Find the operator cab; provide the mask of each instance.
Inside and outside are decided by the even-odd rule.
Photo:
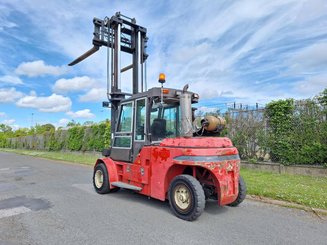
[[[145,92],[133,95],[129,98],[122,101],[121,102],[118,108],[118,118],[116,123],[116,127],[112,136],[113,142],[110,155],[111,159],[123,161],[133,162],[143,146],[159,144],[164,138],[175,138],[181,136],[181,114],[180,101],[179,97],[184,91],[170,88],[156,87]],[[192,103],[198,103],[198,95],[190,92],[186,92],[192,95]]]

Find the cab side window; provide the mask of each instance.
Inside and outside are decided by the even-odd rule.
[[[135,135],[135,140],[138,140],[143,141],[144,139],[145,134],[146,116],[146,99],[141,99],[136,101],[136,110]]]
[[[133,116],[133,102],[128,102],[128,103],[121,105],[120,115],[114,140],[113,145],[113,147],[120,148],[131,148],[132,136],[131,137],[132,132]]]
[[[179,136],[179,115],[180,111],[178,106],[174,107],[169,107],[164,109],[163,117],[166,121],[166,137],[169,138],[173,138]]]
[[[117,132],[132,132],[132,123],[133,107],[133,103],[132,102],[122,105],[121,110],[120,118],[118,126]]]

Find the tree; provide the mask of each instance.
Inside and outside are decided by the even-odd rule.
[[[78,126],[81,124],[79,123],[78,123],[74,120],[71,121],[67,123],[67,127],[71,127]]]
[[[90,126],[96,124],[92,121],[85,121],[83,124],[83,126]]]
[[[20,128],[14,132],[14,137],[18,137],[25,136],[29,134],[29,129],[27,128]]]
[[[41,126],[43,130],[43,132],[48,132],[55,131],[55,126],[49,123],[47,124],[45,124]]]
[[[9,126],[4,124],[0,124],[0,132],[6,133],[11,132],[12,132],[12,128]]]
[[[327,106],[327,88],[325,88],[317,97],[318,100],[321,105],[326,106]]]
[[[46,132],[56,131],[55,130],[55,126],[49,123],[48,124],[40,125],[38,124],[34,126],[36,127],[32,127],[29,132],[30,135],[37,134],[42,134]]]

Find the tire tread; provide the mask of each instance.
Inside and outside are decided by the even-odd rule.
[[[202,213],[204,209],[205,205],[205,195],[203,189],[198,180],[193,177],[189,175],[179,175],[174,178],[171,183],[169,189],[169,201],[171,209],[176,216],[180,218],[188,221],[192,221],[198,218]],[[195,196],[194,210],[192,211],[188,214],[187,215],[181,214],[175,209],[172,203],[171,197],[171,193],[175,182],[180,181],[180,180],[185,181],[192,188],[192,192],[196,195]]]
[[[228,205],[228,206],[235,207],[239,205],[239,204],[243,202],[246,196],[247,190],[246,185],[244,180],[240,175],[239,180],[239,192],[237,197],[235,201],[229,204]]]

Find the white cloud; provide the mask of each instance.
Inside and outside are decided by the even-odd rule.
[[[156,50],[150,53],[148,67],[148,80],[152,86],[158,86],[154,82],[160,70],[167,73],[167,86],[181,87],[186,83],[190,83],[190,90],[199,93],[201,98],[213,99],[221,97],[233,100],[244,100],[254,102],[262,102],[277,98],[298,97],[294,90],[288,91],[287,87],[294,83],[293,74],[286,76],[280,76],[290,64],[284,62],[294,53],[324,39],[326,33],[326,18],[327,4],[320,1],[311,8],[310,22],[298,23],[296,18],[307,14],[302,4],[311,5],[312,2],[287,0],[265,1],[249,1],[245,0],[240,2],[234,1],[224,2],[226,1],[194,2],[182,11],[177,7],[168,14],[164,19],[151,23],[148,28],[152,47]],[[322,44],[314,49],[321,52],[319,56],[298,60],[305,65],[303,73],[308,72],[308,66],[318,62],[326,68],[327,63],[324,58],[327,54]],[[263,84],[260,88],[256,85],[257,81]],[[162,40],[161,36],[168,36]],[[311,19],[316,19],[313,23]],[[170,33],[173,28],[174,32]]]
[[[30,96],[36,97],[37,96],[36,91],[32,90],[30,92]]]
[[[11,127],[13,130],[16,130],[20,128],[19,125],[15,124],[16,120],[14,119],[8,119],[1,121],[0,124],[4,124]]]
[[[4,124],[11,127],[14,131],[19,129],[21,127],[17,124],[15,124],[16,120],[14,119],[6,119],[8,120],[4,120],[0,122],[2,124]]]
[[[299,73],[318,72],[322,71],[326,71],[327,67],[327,42],[323,42],[325,43],[317,43],[310,46],[302,49],[300,50],[296,53],[294,55],[289,62],[291,70],[293,70]]]
[[[279,73],[287,71],[290,65],[298,64],[296,74],[318,73],[316,69],[312,69],[323,55],[323,51],[311,59],[303,59],[305,52],[315,52],[306,49],[316,43],[322,42],[326,35],[326,21],[327,5],[325,0],[291,0],[257,1],[250,0],[236,1],[191,1],[187,0],[175,1],[170,0],[160,4],[149,1],[133,1],[124,5],[119,2],[111,3],[111,9],[121,9],[123,13],[135,13],[130,17],[136,17],[138,23],[147,28],[149,38],[148,49],[149,57],[147,65],[148,75],[148,87],[157,86],[157,77],[160,72],[167,73],[167,86],[182,88],[185,83],[190,83],[190,90],[200,93],[201,97],[208,98],[227,97],[231,98],[255,100],[260,99],[269,99],[274,96],[290,95],[290,91],[286,91],[288,86],[299,85],[294,78],[294,72],[282,78]],[[84,1],[77,7],[69,1],[49,1],[45,7],[40,8],[34,6],[43,6],[42,0],[34,0],[35,4],[31,5],[27,1],[11,0],[12,8],[29,17],[31,27],[35,26],[42,32],[42,36],[48,42],[40,42],[38,46],[49,49],[52,53],[58,51],[73,59],[80,55],[91,47],[92,31],[93,26],[92,21],[94,12],[100,18],[108,14],[106,7],[93,4],[89,1]],[[91,76],[105,77],[106,66],[105,61],[106,51],[103,47],[99,52],[76,66],[72,70]],[[98,87],[87,87],[91,90],[79,97],[80,101],[95,101],[100,93],[105,96]],[[65,84],[60,91],[71,91]],[[261,90],[256,86],[255,82],[262,83]],[[271,82],[266,81],[276,77],[280,80]],[[307,75],[303,75],[302,81],[308,81]],[[294,54],[294,59],[292,63],[287,62]],[[73,91],[85,91],[84,87]],[[273,91],[268,88],[279,88]],[[232,94],[225,91],[234,91]],[[123,88],[127,83],[122,83]]]
[[[74,112],[70,111],[66,113],[68,115],[72,117],[73,118],[85,118],[87,119],[95,117],[96,116],[92,113],[91,113],[90,109],[83,109],[85,110],[81,110]]]
[[[39,43],[40,47],[53,52],[59,52],[74,59],[92,47],[91,43],[93,27],[92,19],[94,18],[94,13],[96,13],[96,17],[102,18],[106,16],[114,15],[116,11],[120,10],[125,13],[134,13],[133,15],[140,20],[143,12],[147,9],[139,9],[135,11],[140,4],[139,2],[130,1],[126,4],[122,5],[118,2],[112,2],[108,5],[96,5],[91,1],[85,1],[79,2],[78,6],[69,1],[48,1],[45,6],[43,0],[34,0],[33,4],[24,1],[16,0],[10,0],[10,6],[17,11],[24,14],[29,21],[36,29],[40,31],[42,38]],[[75,70],[82,68],[83,72],[90,71],[94,74],[105,73],[105,61],[101,51],[84,61],[75,68]],[[108,12],[109,5],[112,12]],[[45,38],[46,42],[43,41]]]
[[[61,118],[63,119],[60,119],[58,123],[57,122],[56,127],[65,127],[70,121],[70,120],[66,118]]]
[[[12,28],[17,27],[17,24],[9,20],[8,17],[9,13],[10,13],[8,9],[4,6],[0,6],[0,31],[2,31],[7,28]]]
[[[83,76],[81,77],[76,77],[69,79],[65,79],[63,78],[56,81],[54,86],[53,87],[53,91],[57,93],[60,92],[64,92],[83,91],[93,87],[96,81],[87,76]]]
[[[6,117],[6,113],[2,112],[0,112],[0,117]]]
[[[3,119],[2,124],[8,125],[12,125],[17,121],[14,119],[6,119],[8,120],[4,120]]]
[[[106,97],[107,89],[105,88],[93,88],[86,93],[86,94],[79,96],[79,100],[82,102],[97,102],[106,100],[108,98]]]
[[[29,95],[24,97],[20,99],[19,100],[16,104],[19,107],[29,108],[33,108],[37,109],[42,112],[65,112],[70,110],[72,103],[71,99],[69,97],[65,97],[61,95],[53,94],[47,97],[36,97],[38,96],[34,92]]]
[[[302,3],[296,15],[296,21],[300,23],[301,24],[311,20],[313,20],[319,16],[320,16],[327,13],[326,12],[327,5],[325,0],[308,0],[300,2]],[[319,24],[317,23],[316,23],[314,24]]]
[[[298,82],[294,84],[294,91],[303,95],[306,97],[310,97],[318,94],[321,92],[326,88],[327,88],[327,74],[325,75],[320,75],[309,77],[308,79],[301,81]]]
[[[57,75],[55,76],[61,75],[67,72],[67,68],[63,66],[56,66],[48,65],[42,60],[35,60],[37,61],[28,62],[24,62],[19,65],[15,70],[16,74],[21,75],[25,75],[30,77],[34,77],[46,75]]]
[[[199,106],[195,112],[196,115],[208,113],[215,113],[217,112],[217,108],[215,107],[200,106],[200,108]]]
[[[16,124],[13,124],[9,126],[11,127],[13,131],[15,131],[23,127],[19,126],[21,125]]]
[[[18,85],[19,84],[23,84],[23,81],[18,77],[17,76],[5,75],[6,76],[1,76],[0,78],[0,82],[4,82],[5,83]]]
[[[17,92],[15,88],[11,88],[7,89],[0,89],[0,103],[2,103],[15,102],[17,99],[22,97],[23,95],[24,94],[18,91]]]

